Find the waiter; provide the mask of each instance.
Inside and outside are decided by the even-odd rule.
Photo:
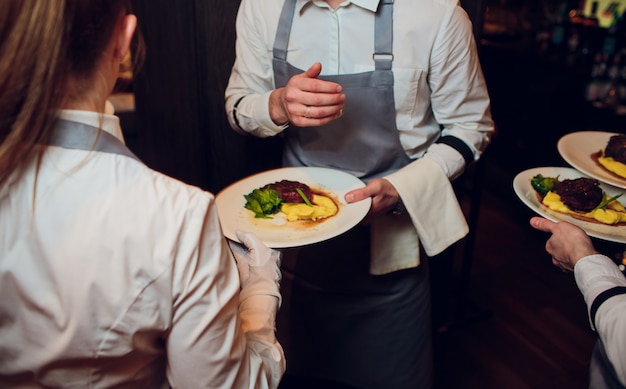
[[[278,321],[278,337],[285,348],[288,381],[299,387],[308,379],[322,380],[322,387],[345,385],[360,388],[425,388],[433,385],[430,291],[427,263],[421,252],[433,257],[467,234],[468,228],[450,183],[484,152],[493,131],[489,97],[477,54],[470,21],[456,0],[347,0],[242,0],[237,19],[236,58],[226,92],[226,111],[234,131],[261,137],[281,136],[284,140],[283,165],[327,167],[349,173],[365,181],[367,187],[346,193],[346,202],[355,202],[371,196],[373,203],[364,223],[337,238],[304,247],[285,250],[283,258],[283,305]]]

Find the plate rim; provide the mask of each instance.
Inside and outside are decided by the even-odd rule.
[[[606,136],[607,138],[611,136],[621,134],[617,132],[605,131],[596,131],[587,130],[583,131],[576,131],[564,135],[557,141],[557,149],[561,157],[570,165],[581,172],[606,184],[622,189],[626,189],[626,179],[621,179],[615,176],[610,172],[605,170],[599,166],[589,157],[589,164],[588,166],[584,166],[574,160],[568,152],[564,149],[566,144],[576,138],[588,135]],[[594,173],[591,168],[587,168],[593,164],[598,172],[602,172],[602,175]]]
[[[291,175],[295,172],[299,173],[314,172],[321,174],[330,173],[334,176],[349,178],[352,182],[349,190],[363,188],[366,184],[360,178],[340,170],[324,167],[304,166],[302,167],[282,167],[258,172],[242,178],[230,184],[218,192],[215,196],[218,213],[223,233],[228,239],[239,242],[234,232],[227,228],[228,223],[223,222],[225,217],[220,210],[221,199],[228,194],[235,188],[248,181],[253,182],[263,177],[279,175],[286,179],[290,179],[284,175]],[[276,249],[299,247],[321,242],[335,237],[344,233],[355,226],[364,219],[371,207],[372,198],[369,197],[361,201],[353,203],[347,203],[341,198],[342,206],[349,206],[358,211],[357,217],[350,222],[338,229],[332,232],[323,234],[316,237],[303,237],[302,239],[285,241],[283,240],[271,240],[260,238],[266,246]],[[318,185],[325,189],[333,190],[323,183],[307,183],[311,185]],[[250,190],[257,186],[250,184]],[[340,191],[339,195],[344,192]]]
[[[532,211],[545,218],[555,222],[566,221],[576,225],[583,229],[588,235],[600,239],[620,243],[626,243],[626,234],[622,235],[616,234],[608,234],[588,228],[595,225],[591,222],[587,222],[565,215],[550,213],[543,209],[539,206],[532,203],[525,194],[530,189],[534,195],[534,190],[527,179],[533,175],[550,170],[557,172],[568,172],[568,174],[574,174],[578,177],[583,177],[594,178],[576,169],[569,167],[544,166],[526,169],[516,174],[513,180],[513,188],[515,193],[522,202]],[[612,186],[601,182],[600,184],[603,189],[612,192],[626,193],[623,189]],[[613,227],[611,226],[598,224],[598,227],[626,229],[624,226]],[[522,188],[522,184],[527,189]]]

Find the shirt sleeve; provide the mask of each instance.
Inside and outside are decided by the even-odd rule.
[[[480,63],[471,23],[466,13],[461,6],[451,8],[451,13],[441,26],[434,44],[429,71],[429,81],[433,114],[442,127],[442,137],[450,136],[460,139],[469,149],[470,156],[477,160],[490,142],[494,129],[494,125],[490,111],[490,98]],[[448,145],[435,143],[428,150],[426,156],[439,164],[450,178],[455,178],[463,172],[465,161],[462,153]]]
[[[172,276],[174,299],[171,329],[166,340],[168,365],[167,376],[172,387],[195,388],[276,388],[285,368],[282,350],[274,335],[274,321],[275,309],[269,309],[266,301],[251,301],[249,309],[256,315],[250,322],[255,323],[253,328],[244,329],[239,313],[239,297],[240,283],[235,261],[221,230],[212,196],[207,196],[208,200],[203,209],[195,206],[188,214],[180,244],[184,245],[193,242],[198,245],[191,258],[177,258]]]
[[[593,321],[589,318],[591,326],[601,338],[608,357],[616,371],[618,377],[622,384],[626,384],[626,365],[622,362],[626,360],[626,294],[618,294],[607,299],[599,305]],[[626,279],[612,260],[604,255],[597,254],[583,258],[575,264],[574,272],[577,284],[583,295],[589,311],[594,304],[595,300],[604,292],[613,288],[626,286]]]
[[[237,15],[236,24],[237,37],[235,46],[236,56],[225,94],[225,107],[229,122],[232,128],[239,133],[247,133],[260,137],[268,137],[276,135],[284,130],[288,125],[277,125],[271,120],[269,112],[269,97],[274,88],[274,81],[272,63],[272,42],[262,35],[267,35],[266,27],[272,24],[272,17],[279,17],[280,8],[273,14],[267,9],[262,10],[264,17],[258,17],[259,10],[254,10],[255,1],[242,1]],[[262,8],[266,6],[261,3]]]
[[[432,28],[437,30],[432,46],[421,43],[414,49],[429,53],[428,70],[429,95],[419,95],[418,99],[429,99],[433,116],[442,128],[441,136],[457,138],[466,149],[461,152],[448,144],[436,143],[427,149],[426,157],[437,163],[450,179],[454,179],[465,170],[467,155],[472,160],[478,159],[489,143],[494,127],[490,112],[490,101],[486,84],[481,68],[470,20],[464,10],[459,6],[449,7],[441,22],[432,22]],[[272,48],[275,29],[282,5],[280,1],[263,3],[243,0],[236,21],[237,36],[235,60],[225,94],[226,102],[226,111],[230,125],[235,131],[262,137],[274,136],[284,131],[287,125],[276,125],[269,116],[269,95],[275,87],[272,65]],[[403,131],[420,131],[407,128]]]

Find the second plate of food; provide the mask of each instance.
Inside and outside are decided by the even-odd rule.
[[[615,186],[619,188],[626,189],[626,178],[622,178],[602,167],[593,156],[605,148],[611,136],[616,135],[616,133],[599,131],[582,131],[568,134],[562,137],[557,144],[557,149],[564,160],[573,167],[587,175],[605,183]]]
[[[574,179],[587,176],[572,168],[554,167],[539,167],[526,170],[516,175],[513,182],[514,191],[523,203],[536,213],[544,217],[553,221],[567,221],[580,227],[587,232],[590,236],[614,242],[622,243],[626,243],[626,226],[622,225],[608,225],[599,223],[584,221],[568,215],[554,211],[548,208],[541,203],[534,188],[532,186],[531,179],[539,174],[545,177],[558,177],[559,180]],[[610,196],[614,196],[625,193],[624,191],[609,185],[600,184],[600,187]],[[618,199],[623,203],[623,197]]]

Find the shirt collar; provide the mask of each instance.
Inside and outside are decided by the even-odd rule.
[[[377,11],[380,1],[381,0],[354,0],[351,2],[362,8],[367,9],[375,13]]]
[[[380,0],[352,0],[348,2],[355,5],[373,12],[377,11]],[[296,7],[296,12],[300,13],[305,6],[310,3],[312,3],[316,0],[298,0]]]
[[[120,125],[118,116],[89,111],[75,110],[63,109],[58,112],[58,118],[60,119],[82,123],[94,127],[99,128],[109,133],[119,139],[124,144],[124,137]]]

